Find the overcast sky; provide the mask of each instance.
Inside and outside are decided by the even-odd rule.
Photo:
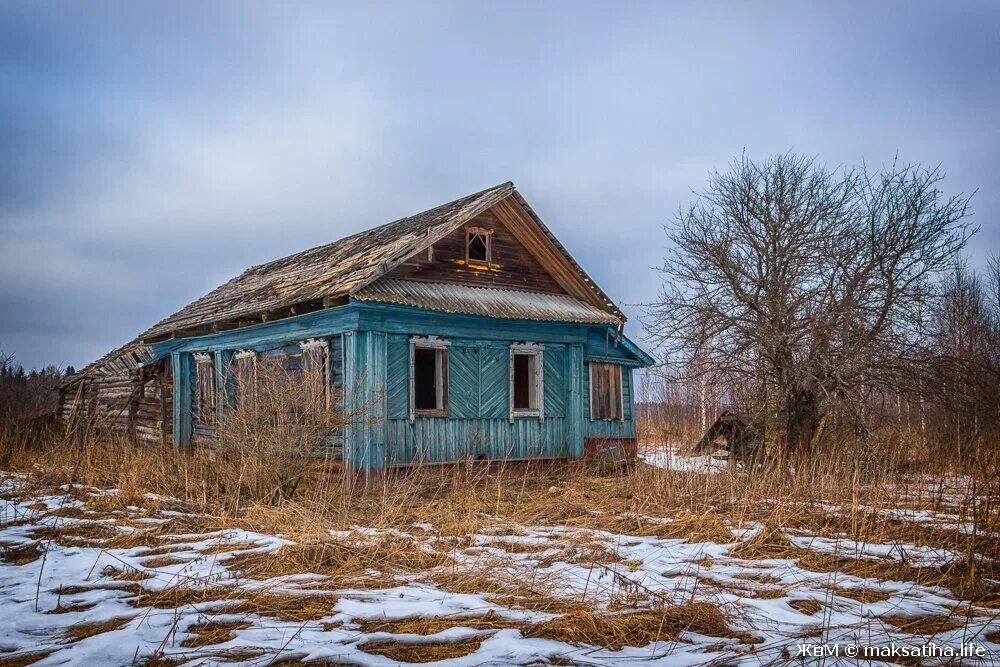
[[[943,166],[947,193],[978,191],[972,204],[982,232],[969,251],[975,265],[1000,243],[1000,2],[786,3],[740,2],[273,3],[0,2],[0,348],[27,366],[85,364],[249,266],[326,242],[510,179],[603,288],[633,316],[626,331],[641,340],[634,304],[653,298],[666,242],[662,228],[707,180],[744,150],[754,158],[791,150],[815,156],[829,165],[884,164],[894,158]]]

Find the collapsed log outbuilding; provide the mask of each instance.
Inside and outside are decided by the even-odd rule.
[[[748,416],[740,413],[729,411],[723,411],[709,427],[704,434],[701,440],[692,447],[692,455],[703,455],[718,450],[723,450],[727,452],[729,461],[746,461],[763,455],[764,442],[762,429]]]
[[[632,369],[650,364],[652,360],[623,334],[625,316],[556,239],[510,182],[443,205],[323,246],[251,268],[68,378],[60,392],[60,415],[70,434],[96,428],[148,443],[211,444],[213,414],[233,400],[227,378],[240,365],[267,356],[289,360],[288,367],[323,367],[307,381],[323,383],[322,392],[336,390],[338,408],[358,418],[344,427],[337,447],[326,452],[360,469],[473,459],[579,458],[602,443],[615,442],[635,451]]]

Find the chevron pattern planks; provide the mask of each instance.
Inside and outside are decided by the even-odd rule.
[[[480,352],[480,418],[505,419],[509,417],[509,350],[505,347],[483,347]]]
[[[475,347],[453,346],[449,349],[448,360],[448,414],[450,418],[459,419],[478,417],[479,408],[480,386],[479,349]]]
[[[544,364],[544,414],[545,418],[565,416],[566,389],[566,354],[563,346],[546,346],[543,356]]]
[[[405,336],[394,336],[388,336],[387,347],[387,375],[386,379],[387,417],[391,419],[406,419],[409,415],[409,404],[408,400],[409,384],[409,344]]]

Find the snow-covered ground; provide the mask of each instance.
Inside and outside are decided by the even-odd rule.
[[[962,664],[993,664],[1000,656],[1000,611],[958,601],[948,589],[892,580],[810,570],[791,558],[736,558],[730,552],[764,529],[757,525],[734,527],[731,541],[699,542],[559,526],[497,525],[457,544],[426,523],[404,530],[383,531],[362,527],[329,535],[347,545],[388,537],[408,541],[431,553],[446,552],[447,561],[423,572],[366,572],[364,581],[378,581],[376,586],[346,587],[322,574],[305,572],[268,579],[249,579],[229,560],[239,554],[276,552],[292,542],[280,536],[232,528],[197,533],[198,517],[169,510],[170,502],[98,511],[86,500],[115,492],[67,488],[55,495],[24,497],[21,478],[5,474],[0,489],[0,535],[0,664],[77,665],[189,664],[267,665],[286,660],[332,664],[387,666],[401,662],[375,649],[388,642],[468,645],[468,652],[436,663],[449,666],[570,664],[757,665],[785,663],[806,647],[838,646],[839,657],[825,659],[824,664],[857,664],[848,647],[976,644],[985,653]],[[485,569],[490,573],[537,587],[568,603],[590,602],[609,614],[627,614],[639,609],[665,608],[697,602],[714,604],[726,615],[731,632],[725,637],[682,632],[677,637],[615,649],[557,640],[529,629],[557,617],[561,610],[532,610],[492,591],[455,592],[448,579]],[[796,533],[784,537],[798,550],[914,566],[939,566],[961,561],[963,555],[909,544],[875,544]],[[395,633],[364,622],[420,618],[447,620],[436,634]],[[293,599],[290,613],[269,613],[265,605],[240,607],[240,599],[263,594]],[[320,610],[298,616],[293,597]],[[911,623],[940,617],[940,623]]]
[[[655,446],[648,446],[641,454],[644,461],[649,464],[657,467],[679,471],[710,473],[720,472],[725,469],[727,462],[709,455],[705,456],[691,456],[680,453],[680,448],[666,444]]]

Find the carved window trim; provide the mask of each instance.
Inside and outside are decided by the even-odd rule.
[[[544,345],[531,342],[515,342],[510,345],[509,352],[509,421],[513,422],[515,418],[524,417],[533,417],[544,421]],[[529,377],[529,392],[534,398],[535,407],[515,408],[515,357],[519,355],[534,357],[533,364],[529,369],[533,377]]]
[[[233,403],[239,410],[250,411],[255,409],[257,397],[257,386],[258,352],[252,349],[245,348],[236,350],[233,354],[231,364],[231,376],[233,384]]]
[[[448,417],[448,360],[447,353],[452,341],[431,335],[433,336],[414,336],[409,339],[409,420],[412,424],[416,417]],[[436,403],[438,407],[434,409],[416,409],[415,382],[415,353],[416,349],[430,349],[435,351],[435,375]]]

